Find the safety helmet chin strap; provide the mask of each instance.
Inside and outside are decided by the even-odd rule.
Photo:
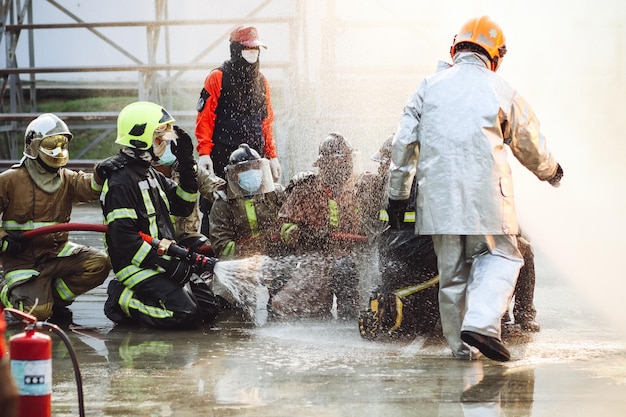
[[[124,153],[128,155],[132,158],[136,160],[145,162],[146,164],[150,164],[154,161],[158,161],[159,159],[155,154],[152,147],[146,150],[139,149],[130,147],[125,147],[123,150]]]
[[[490,60],[491,62],[491,70],[494,72],[496,72],[501,62],[500,57],[496,56]]]

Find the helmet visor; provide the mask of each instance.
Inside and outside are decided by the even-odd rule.
[[[39,141],[38,148],[39,158],[47,165],[53,168],[59,168],[66,165],[69,159],[69,152],[68,148],[69,142],[69,138],[64,135],[54,135],[43,138]]]
[[[49,136],[42,139],[39,144],[39,148],[47,150],[53,150],[57,148],[67,149],[69,142],[68,136],[63,135],[52,135],[54,136]]]
[[[174,140],[177,138],[176,132],[173,129],[173,123],[168,123],[159,126],[155,129],[153,137],[153,141],[160,140],[158,139],[167,141]]]
[[[275,187],[271,173],[269,162],[266,158],[263,158],[230,165],[226,166],[227,193],[229,198],[238,198],[266,193],[274,191]]]

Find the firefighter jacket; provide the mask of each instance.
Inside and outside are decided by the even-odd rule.
[[[39,188],[33,180],[24,165],[19,165],[0,173],[0,208],[2,216],[2,226],[0,230],[0,239],[6,236],[7,232],[16,231],[23,232],[40,227],[69,222],[74,203],[95,201],[99,197],[102,187],[95,182],[92,174],[63,168],[58,171],[61,178],[61,187],[52,193],[48,193]],[[58,232],[42,235],[28,240],[25,248],[18,255],[1,257],[5,276],[9,272],[20,269],[26,269],[33,270],[34,266],[48,259],[62,256],[64,252],[71,253],[73,245],[68,239],[68,232]]]
[[[196,235],[200,229],[201,220],[199,214],[198,203],[196,200],[196,206],[189,216],[174,216],[174,224],[176,232],[176,240],[179,241],[190,235]],[[223,180],[203,167],[198,166],[198,192],[201,196],[206,198],[212,202],[214,199],[213,194],[220,186],[224,184]],[[179,163],[175,162],[172,166],[166,168],[171,168],[168,173],[158,167],[155,168],[178,183],[180,175],[177,169]]]
[[[255,195],[248,198],[216,199],[211,209],[210,216],[209,239],[215,252],[219,257],[246,256],[257,254],[270,255],[277,255],[281,245],[278,234],[279,229],[278,218],[278,213],[284,198],[284,191],[280,185],[276,184],[276,190],[268,193]]]
[[[226,61],[223,66],[212,71],[205,80],[197,107],[198,112],[195,132],[198,142],[196,149],[200,155],[210,155],[214,144],[219,143],[229,147],[236,147],[242,143],[246,143],[268,159],[276,158],[277,154],[273,131],[273,125],[274,115],[270,97],[270,88],[266,77],[261,73],[257,71],[258,76],[252,80],[253,86],[249,86],[250,82],[243,81],[240,73],[230,65],[230,61]]]
[[[546,146],[546,140],[539,130],[539,122],[530,106],[513,88],[488,68],[484,60],[477,54],[469,52],[456,53],[453,65],[424,80],[405,106],[392,146],[392,162],[390,168],[390,198],[396,200],[408,199],[413,176],[417,174],[418,188],[416,233],[421,234],[490,235],[519,233],[515,212],[511,170],[507,160],[506,144],[517,159],[541,180],[549,180],[556,173],[558,164]]]
[[[108,226],[106,237],[106,246],[116,277],[128,288],[133,288],[138,283],[165,271],[157,264],[161,257],[149,243],[143,241],[138,231],[159,239],[175,239],[175,231],[171,216],[189,216],[194,209],[198,197],[197,189],[187,190],[151,167],[143,165],[143,161],[132,160],[123,168],[112,172],[104,185],[101,197],[101,203],[105,222]],[[165,254],[163,258],[170,259]]]
[[[298,239],[297,246],[306,251],[319,249],[330,251],[343,247],[347,249],[353,247],[356,241],[350,238],[360,235],[361,231],[357,202],[354,191],[355,185],[355,178],[350,179],[339,193],[335,195],[324,185],[317,175],[311,175],[292,188],[279,212],[281,223],[281,239],[289,244],[293,230],[298,229]]]

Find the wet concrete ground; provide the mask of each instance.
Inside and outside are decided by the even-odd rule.
[[[502,364],[485,359],[469,362],[454,360],[442,340],[420,338],[409,341],[365,341],[359,335],[357,324],[334,321],[309,321],[286,324],[270,323],[260,328],[244,322],[234,315],[224,315],[215,325],[192,331],[168,332],[116,327],[102,313],[106,285],[80,297],[72,306],[77,327],[68,332],[80,363],[87,416],[441,416],[626,416],[626,352],[624,338],[607,328],[600,316],[587,308],[583,298],[562,278],[548,268],[538,252],[536,260],[537,276],[536,303],[541,332],[508,339],[513,361]],[[53,412],[55,416],[78,416],[76,385],[70,358],[62,342],[53,334]],[[72,222],[100,222],[100,214],[96,207],[77,207]],[[73,241],[102,247],[101,235],[93,233],[73,233]]]

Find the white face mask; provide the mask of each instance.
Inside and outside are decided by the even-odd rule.
[[[238,182],[241,188],[245,191],[251,193],[259,189],[261,185],[262,179],[262,171],[259,169],[250,170],[238,173]]]
[[[172,153],[170,143],[169,141],[163,143],[166,145],[164,150],[161,154],[157,153],[156,147],[155,150],[155,154],[159,159],[156,163],[160,165],[171,166],[176,160],[176,156]]]
[[[257,62],[260,53],[260,49],[243,49],[241,53],[242,57],[249,63],[252,64],[256,62]]]

